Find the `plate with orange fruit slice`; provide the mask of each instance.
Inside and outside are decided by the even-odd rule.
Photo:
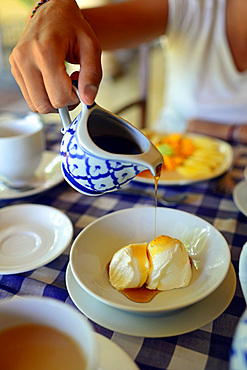
[[[185,134],[176,133],[166,134],[149,130],[143,130],[144,134],[149,138],[162,154],[164,161],[159,182],[160,185],[184,185],[201,181],[212,179],[221,175],[231,166],[233,159],[233,151],[231,145],[224,141],[208,136],[189,133]],[[147,170],[140,173],[134,180],[140,182],[153,184],[154,180],[153,176],[149,170]]]

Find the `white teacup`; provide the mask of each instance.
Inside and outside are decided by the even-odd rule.
[[[35,172],[41,161],[44,148],[44,132],[43,125],[38,115],[32,113],[22,118],[15,116],[5,116],[0,119],[0,178],[7,179],[8,182],[15,186],[20,186],[29,182],[33,177]]]
[[[98,357],[98,352],[97,339],[90,324],[87,319],[74,308],[66,304],[55,299],[40,297],[30,297],[32,296],[19,299],[4,299],[0,301],[0,343],[4,344],[7,348],[6,353],[8,352],[8,345],[6,342],[6,337],[3,336],[6,331],[15,330],[15,336],[17,328],[30,328],[29,324],[39,325],[53,329],[68,336],[76,346],[76,350],[81,351],[83,361],[77,365],[70,363],[68,368],[65,363],[74,352],[58,340],[53,340],[51,334],[47,340],[46,338],[45,347],[42,341],[36,343],[36,338],[30,331],[30,335],[26,337],[26,345],[24,335],[20,341],[22,348],[18,351],[19,343],[15,348],[13,337],[9,346],[15,357],[18,357],[18,369],[38,369],[42,368],[49,369],[59,369],[70,368],[84,370],[92,370],[97,369]],[[61,360],[62,356],[66,358],[62,364],[53,363],[57,356]],[[30,366],[30,356],[34,356],[34,363]],[[29,342],[32,334],[33,336],[33,349]],[[1,363],[3,363],[5,352],[1,354]],[[4,352],[4,348],[0,348],[0,352]],[[38,350],[42,351],[40,356]],[[41,348],[36,349],[40,344]],[[66,350],[71,352],[66,354]],[[40,362],[36,359],[40,357]],[[44,361],[48,361],[46,362],[44,368]],[[51,352],[50,358],[48,353]],[[43,359],[47,356],[46,360]],[[14,347],[12,351],[11,347]]]

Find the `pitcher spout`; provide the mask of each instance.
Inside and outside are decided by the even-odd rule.
[[[149,149],[138,158],[136,158],[138,164],[142,165],[148,169],[149,169],[153,176],[155,177],[159,177],[160,175],[163,164],[163,157],[162,155],[156,147],[150,142],[149,145]]]

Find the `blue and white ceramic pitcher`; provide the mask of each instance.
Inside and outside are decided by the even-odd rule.
[[[86,105],[81,101],[77,88],[75,90],[80,100],[82,108],[80,113],[71,124],[70,114],[67,107],[59,109],[59,113],[63,126],[63,130],[64,136],[61,145],[62,168],[63,176],[70,185],[78,191],[84,194],[94,196],[117,190],[130,181],[139,173],[145,170],[149,169],[155,177],[160,170],[163,163],[163,157],[157,149],[143,133],[126,121],[110,112],[102,108],[95,103],[91,106]]]
[[[232,345],[230,359],[230,370],[247,370],[247,307],[240,319],[235,332]],[[240,283],[245,300],[247,303],[247,241],[243,247],[240,255],[239,262],[239,277]]]

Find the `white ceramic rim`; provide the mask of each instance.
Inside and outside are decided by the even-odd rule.
[[[233,199],[234,203],[238,210],[244,214],[247,218],[247,181],[243,180],[242,180],[234,187],[233,192]]]
[[[0,136],[0,142],[3,141],[7,141],[18,140],[23,138],[32,135],[41,131],[43,131],[44,126],[43,123],[37,114],[31,113],[27,115],[22,117],[14,116],[7,117],[4,121],[0,119],[0,128],[3,127],[9,129],[14,129],[19,132],[18,134],[13,136],[3,137]]]

